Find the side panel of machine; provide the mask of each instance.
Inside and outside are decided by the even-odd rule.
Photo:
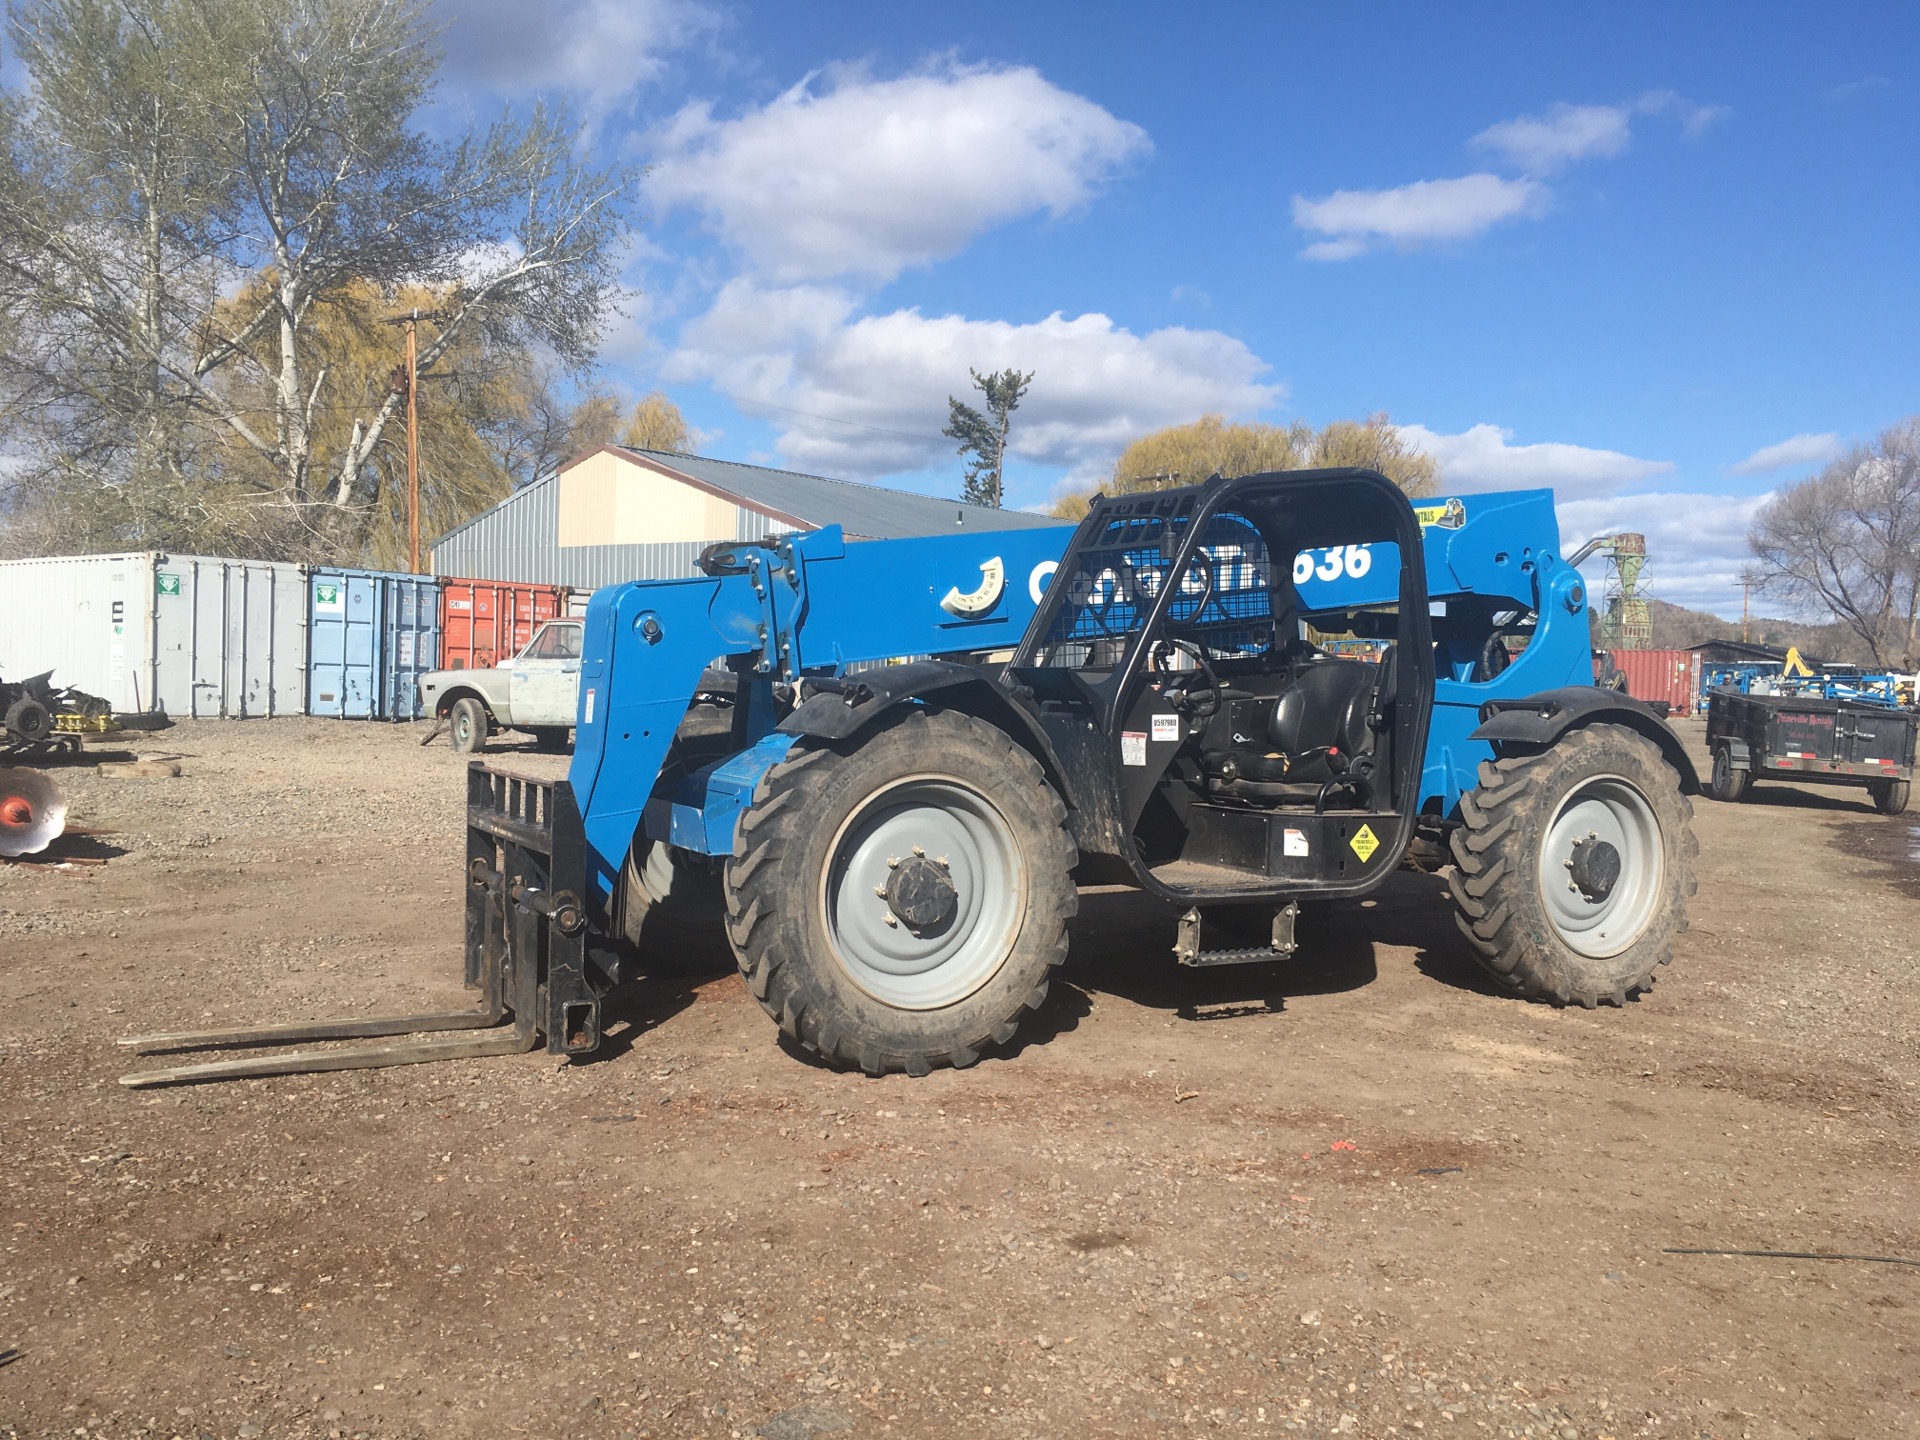
[[[1435,695],[1421,789],[1422,804],[1452,815],[1462,794],[1477,784],[1477,765],[1494,755],[1491,744],[1471,738],[1483,704],[1591,682],[1586,586],[1580,574],[1562,562],[1552,490],[1537,489],[1415,501],[1415,513],[1421,524],[1430,602],[1511,601],[1516,609],[1537,611],[1538,620],[1526,645],[1499,674],[1476,680],[1479,655],[1441,642],[1436,653]],[[1302,553],[1295,561],[1294,577],[1304,605],[1310,610],[1338,610],[1393,603],[1398,566],[1398,549],[1390,543]]]
[[[588,607],[583,643],[581,699],[570,780],[580,800],[588,842],[588,885],[596,903],[605,906],[654,789],[676,729],[706,667],[729,657],[767,677],[840,670],[849,665],[938,652],[982,651],[1011,646],[1021,637],[1073,529],[1063,526],[846,544],[839,527],[779,539],[773,546],[741,545],[730,558],[740,572],[682,581],[636,582],[597,590]],[[737,801],[778,758],[778,746],[758,750],[755,774],[734,766],[700,807],[707,817],[698,827],[675,805],[670,830],[708,853],[730,853]]]

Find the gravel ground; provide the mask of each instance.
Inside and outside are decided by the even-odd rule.
[[[1172,918],[1123,891],[1086,894],[1066,980],[1011,1054],[920,1081],[837,1075],[787,1052],[721,956],[691,979],[644,981],[617,999],[604,1052],[588,1064],[533,1056],[134,1094],[113,1039],[143,1030],[456,1003],[463,765],[419,728],[283,721],[179,726],[149,748],[182,757],[180,779],[130,782],[64,773],[76,820],[118,832],[67,843],[97,868],[0,868],[0,1147],[7,1159],[0,1275],[0,1436],[970,1436],[1232,1434],[1880,1437],[1920,1432],[1920,1267],[1675,1255],[1678,1246],[1920,1256],[1920,1069],[1914,1042],[1920,832],[1837,791],[1779,788],[1737,807],[1700,800],[1701,892],[1670,976],[1625,1012],[1557,1012],[1491,995],[1468,963],[1437,880],[1411,874],[1304,927],[1296,962],[1190,974],[1171,964]],[[556,775],[564,759],[522,752],[514,764]]]

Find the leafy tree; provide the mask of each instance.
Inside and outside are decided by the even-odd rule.
[[[1229,477],[1300,468],[1355,466],[1377,469],[1414,497],[1431,493],[1438,487],[1439,470],[1432,458],[1410,447],[1385,414],[1376,414],[1363,421],[1337,421],[1318,431],[1300,421],[1283,427],[1258,423],[1231,423],[1218,414],[1206,414],[1196,421],[1156,431],[1132,441],[1120,454],[1104,491],[1118,493],[1203,482],[1216,474]],[[1078,519],[1088,511],[1092,491],[1079,491],[1060,496],[1050,508],[1063,518]]]
[[[1854,447],[1811,477],[1785,488],[1759,511],[1749,535],[1750,547],[1766,572],[1766,586],[1790,600],[1824,609],[1860,639],[1877,665],[1910,671],[1920,664],[1920,416],[1884,431],[1872,445]]]
[[[969,368],[973,384],[986,400],[986,414],[950,395],[950,422],[942,434],[959,442],[957,454],[970,457],[966,463],[962,499],[968,503],[1000,508],[1004,499],[1003,468],[1011,417],[1035,376],[1012,369],[983,375]]]
[[[664,393],[654,390],[637,402],[629,418],[621,443],[630,448],[669,452],[685,452],[691,443],[689,431],[681,412]]]
[[[458,386],[493,383],[537,354],[576,374],[590,362],[612,305],[633,173],[582,161],[565,116],[542,108],[443,142],[416,126],[438,68],[422,0],[14,0],[10,29],[30,90],[8,119],[8,162],[0,172],[0,278],[7,307],[32,314],[0,361],[6,396],[30,417],[28,486],[75,495],[117,487],[129,497],[92,497],[131,524],[121,543],[153,542],[142,518],[188,514],[197,488],[224,506],[224,486],[249,491],[259,519],[278,515],[286,548],[350,551],[367,537],[384,500],[383,456],[404,415],[402,391],[329,364],[330,324],[349,306],[364,320],[392,313],[402,291],[432,291],[437,311],[420,332],[421,380],[453,374],[456,354],[485,359],[478,379],[461,371]]]

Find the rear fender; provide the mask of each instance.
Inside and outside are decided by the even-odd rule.
[[[1616,724],[1641,734],[1659,746],[1664,759],[1679,773],[1683,793],[1699,793],[1698,775],[1683,743],[1664,718],[1646,705],[1620,693],[1583,685],[1550,690],[1525,697],[1490,701],[1482,709],[1482,722],[1469,738],[1491,742],[1499,753],[1545,749],[1569,732],[1597,724]]]
[[[802,702],[777,728],[782,733],[834,741],[854,738],[902,706],[921,704],[964,713],[996,726],[1037,759],[1069,808],[1075,806],[1074,786],[1039,720],[981,669],[951,662],[931,661],[879,667],[832,679],[805,679],[805,688],[817,691]]]

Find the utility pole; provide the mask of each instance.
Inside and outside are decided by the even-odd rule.
[[[407,460],[409,495],[409,573],[419,574],[419,553],[418,415],[417,410],[417,324],[419,313],[417,309],[409,313],[405,329],[407,376]]]
[[[403,316],[391,317],[385,323],[404,326],[404,363],[390,374],[390,387],[393,393],[405,395],[406,404],[409,547],[409,573],[420,574],[419,533],[419,469],[417,387],[418,374],[417,325],[421,320],[441,320],[447,317],[441,312],[424,312],[415,308]]]

